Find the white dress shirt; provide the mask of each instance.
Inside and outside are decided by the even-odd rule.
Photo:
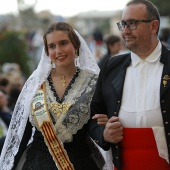
[[[121,107],[119,113],[119,119],[123,126],[126,127],[144,127],[163,126],[163,122],[162,117],[160,106],[160,86],[163,67],[163,64],[159,61],[160,59],[161,52],[162,46],[160,42],[159,42],[157,46],[153,52],[144,60],[143,60],[131,51],[131,63],[127,70],[124,85]]]

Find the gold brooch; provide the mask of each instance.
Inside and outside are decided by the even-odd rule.
[[[57,114],[57,118],[59,118],[61,115],[62,114],[68,113],[67,112],[69,109],[71,105],[70,103],[61,103],[55,102],[57,103],[51,103],[50,105],[53,113],[56,114]]]
[[[163,82],[164,88],[167,84],[167,81],[170,79],[168,75],[165,75],[163,78]]]

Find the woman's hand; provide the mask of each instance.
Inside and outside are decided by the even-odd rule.
[[[105,126],[108,121],[108,118],[106,114],[96,114],[91,118],[93,119],[97,119],[98,126],[99,125],[104,125]]]

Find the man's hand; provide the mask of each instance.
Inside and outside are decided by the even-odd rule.
[[[116,143],[120,142],[123,138],[123,127],[120,122],[119,123],[118,117],[117,117],[114,116],[110,118],[106,124],[105,128],[103,133],[104,139],[105,142]]]
[[[107,121],[108,123],[108,118],[106,114],[96,114],[91,118],[93,119],[97,119],[98,126],[99,125],[106,125]]]

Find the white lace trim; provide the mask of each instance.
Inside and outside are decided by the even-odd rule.
[[[79,62],[78,65],[81,69],[85,70],[89,70],[95,74],[99,74],[100,70],[96,62],[95,58],[92,54],[85,41],[84,40],[76,30],[75,31],[77,35],[78,35],[81,42],[81,45],[79,50],[79,54],[80,54],[78,58],[79,58],[78,61]]]
[[[152,128],[156,142],[159,155],[161,157],[167,161],[169,164],[169,158],[167,144],[165,136],[164,127],[156,126],[157,127],[152,127]]]
[[[64,115],[57,122],[55,126],[56,126],[56,129],[60,129],[59,138],[64,142],[68,142],[72,141],[72,135],[77,133],[77,131],[83,127],[83,125],[87,123],[90,117],[90,103],[95,89],[94,88],[96,83],[97,77],[93,77],[95,76],[89,72],[85,71],[82,72],[81,71],[79,76],[80,77],[78,77],[70,90],[65,98],[64,103],[71,103],[72,105],[68,113]]]

